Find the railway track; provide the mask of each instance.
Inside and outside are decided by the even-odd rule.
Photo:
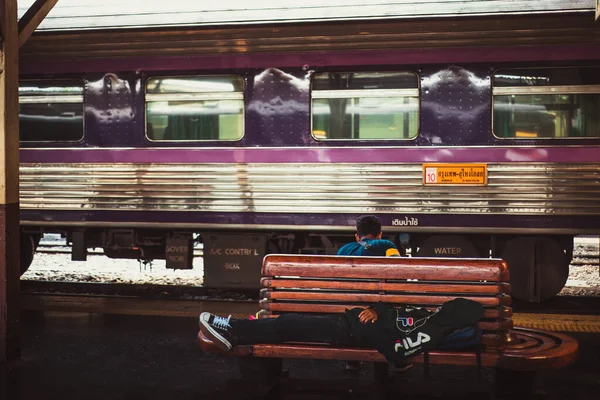
[[[242,291],[230,292],[197,287],[188,287],[164,285],[143,285],[56,282],[23,281],[21,286],[21,309],[28,311],[61,312],[75,312],[132,315],[187,317],[197,317],[203,310],[218,314],[231,314],[237,318],[245,318],[256,313],[258,309],[258,299],[250,293]]]
[[[159,285],[149,284],[105,283],[70,282],[38,281],[32,281],[22,280],[21,285],[21,294],[57,295],[79,295],[125,297],[136,297],[142,299],[166,299],[189,300],[242,301],[258,302],[258,290],[233,290],[213,289],[204,287],[192,286]]]
[[[598,256],[588,256],[590,257],[582,256],[577,256],[579,257],[574,257],[570,264],[571,267],[574,267],[586,265],[600,266],[600,260]]]
[[[201,312],[208,311],[215,314],[224,315],[231,315],[235,318],[246,318],[250,315],[255,315],[258,310],[257,302],[253,302],[237,300],[228,301],[207,299],[203,300],[149,299],[94,295],[77,295],[29,293],[21,294],[21,310],[31,311],[110,314],[181,317],[198,317]]]

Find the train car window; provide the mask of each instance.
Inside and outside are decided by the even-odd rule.
[[[328,72],[315,74],[312,81],[312,136],[318,140],[400,140],[413,139],[418,135],[419,115],[418,75],[410,72],[366,72],[336,73]]]
[[[19,92],[19,133],[20,141],[25,142],[35,141],[40,142],[48,142],[65,141],[70,142],[79,141],[84,137],[83,100],[83,82],[79,80],[64,80],[56,81],[42,80],[38,81],[30,80],[20,81]]]
[[[241,139],[244,133],[244,102],[243,98],[244,82],[241,76],[174,76],[172,77],[154,77],[149,79],[146,84],[146,137],[152,141],[175,141],[179,142],[190,141],[235,141]]]
[[[600,67],[565,67],[559,68],[514,69],[498,70],[493,77],[493,132],[497,138],[523,139],[548,139],[600,137]]]

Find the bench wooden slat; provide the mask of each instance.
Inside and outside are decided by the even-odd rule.
[[[542,368],[560,368],[573,363],[578,353],[578,344],[576,340],[569,336],[560,333],[539,331],[534,329],[517,328],[511,331],[516,340],[499,348],[486,347],[481,353],[481,365],[485,367],[498,367],[515,370],[534,370]],[[308,344],[263,344],[235,346],[231,352],[221,354],[237,357],[243,357],[252,355],[258,357],[323,359],[338,360],[357,360],[387,363],[382,354],[373,349],[363,349],[343,348],[326,345]],[[464,365],[477,365],[477,354],[472,351],[442,351],[437,350],[429,352],[429,364]],[[535,351],[535,345],[531,350],[532,354],[523,353],[516,345],[523,342],[537,342],[552,343],[552,346],[547,346],[542,350]],[[216,351],[209,340],[199,330],[198,335],[198,341],[201,347],[207,351]],[[415,363],[424,363],[424,355],[420,355],[408,358],[406,362]]]
[[[498,351],[500,347],[504,346],[506,342],[506,332],[482,332],[482,341],[481,341],[487,351]]]
[[[514,324],[512,319],[502,319],[504,320],[488,321],[482,321],[477,324],[482,330],[487,331],[507,331],[513,328]]]
[[[266,312],[279,313],[289,312],[320,313],[343,313],[347,309],[358,307],[368,308],[366,305],[356,304],[319,304],[317,308],[315,304],[307,303],[289,303],[281,302],[273,303],[262,300],[259,302],[262,310]],[[495,308],[484,308],[484,318],[509,318],[513,315],[511,307],[499,307]],[[431,310],[435,309],[435,307],[424,307]]]
[[[381,302],[403,304],[436,305],[440,305],[457,297],[452,295],[401,295],[358,293],[344,293],[327,291],[312,291],[308,292],[286,291],[279,291],[261,290],[262,298],[273,300],[302,300],[332,302],[338,301],[347,302],[352,301],[356,302],[373,303]],[[485,306],[508,306],[511,302],[511,297],[507,295],[499,295],[495,297],[482,297],[460,296],[467,299],[479,302]]]
[[[497,365],[502,368],[517,370],[529,370],[541,368],[560,368],[568,365],[574,362],[577,356],[579,347],[577,341],[573,338],[565,334],[554,332],[549,332],[533,329],[517,328],[510,332],[514,332],[518,339],[515,343],[527,341],[542,343],[546,344],[543,350],[536,349],[535,345],[528,349],[517,348],[512,345],[508,346],[503,352]],[[547,344],[552,344],[549,348]]]
[[[323,277],[388,279],[394,279],[398,280],[407,279],[453,281],[473,281],[482,280],[490,282],[509,282],[508,268],[504,260],[494,259],[459,259],[437,258],[396,258],[392,261],[386,257],[353,257],[302,255],[267,255],[263,261],[262,275],[271,277],[278,276],[292,276],[317,278]]]
[[[264,345],[252,345],[252,355],[260,357],[291,358],[309,358],[335,360],[358,360],[387,363],[383,356],[375,350],[369,349],[360,349],[333,347],[333,346],[302,344],[298,345],[288,344]],[[477,357],[475,352],[436,351],[429,352],[429,363],[437,365],[477,365]],[[498,362],[499,354],[496,352],[481,352],[481,358],[482,366],[487,367],[495,366]],[[423,354],[406,359],[408,363],[424,363]]]
[[[484,331],[501,332],[505,332],[513,328],[513,320],[509,318],[502,319],[487,321],[483,320],[478,323],[479,328]],[[275,318],[279,316],[275,314],[267,314],[259,316],[262,318]]]
[[[512,348],[506,350],[505,354],[517,353],[522,354],[533,353],[537,353],[541,351],[546,351],[551,349],[555,347],[556,343],[549,338],[545,338],[541,341],[537,340],[531,340],[527,342],[527,346],[519,348]]]
[[[351,268],[346,268],[333,265],[310,265],[297,265],[277,266],[267,265],[266,270],[266,276],[301,276],[315,278],[321,277],[360,278],[367,276],[373,279],[400,280],[412,279],[425,280],[454,281],[464,281],[481,280],[495,282],[500,281],[500,271],[496,268],[485,268],[485,270],[477,271],[472,268],[465,268],[464,266],[446,267],[442,270],[437,272],[437,276],[432,276],[433,269],[429,267],[419,266],[380,266],[377,268],[367,265],[358,265]],[[340,270],[333,272],[336,269]]]
[[[444,285],[415,282],[402,283],[388,282],[343,281],[338,280],[292,279],[270,278],[261,278],[261,287],[272,289],[299,289],[303,288],[310,289],[331,289],[365,291],[378,291],[413,292],[471,294],[488,294],[493,295],[510,293],[510,284],[506,283],[485,284],[469,283],[449,283]]]
[[[571,364],[576,358],[578,351],[577,341],[570,337],[560,333],[539,331],[531,329],[516,328],[512,331],[519,339],[517,343],[529,338],[546,344],[543,348],[531,347],[531,354],[509,345],[501,349],[488,348],[481,353],[482,366],[498,366],[509,369],[518,370],[531,370],[541,368],[559,368]],[[378,362],[386,362],[385,358],[376,350],[344,348],[317,344],[259,344],[251,346],[237,346],[241,348],[249,347],[252,354],[259,357],[327,359],[334,360],[360,360]],[[468,365],[476,365],[477,361],[475,352],[469,351],[460,352],[456,351],[442,351],[437,350],[429,352],[429,364]],[[406,362],[415,363],[424,363],[424,355],[420,355],[408,358]],[[238,349],[243,354],[247,352],[243,349]]]
[[[534,330],[528,330],[522,329],[517,341],[512,343],[510,347],[506,349],[505,353],[508,357],[513,354],[522,354],[544,352],[555,348],[561,344],[560,336],[554,334],[550,335],[546,332]]]

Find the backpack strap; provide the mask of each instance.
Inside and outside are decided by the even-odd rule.
[[[361,240],[357,242],[366,250],[370,252],[370,249],[373,247],[370,244],[365,242],[366,241]]]
[[[367,250],[371,249],[373,247],[370,244],[362,240],[361,240],[357,242]]]

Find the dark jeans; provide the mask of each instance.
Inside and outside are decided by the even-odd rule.
[[[296,314],[285,314],[277,318],[269,318],[253,320],[230,320],[235,343],[240,345],[247,344],[297,342],[316,342],[337,345],[354,345],[347,318],[344,314],[336,315],[319,316]]]

